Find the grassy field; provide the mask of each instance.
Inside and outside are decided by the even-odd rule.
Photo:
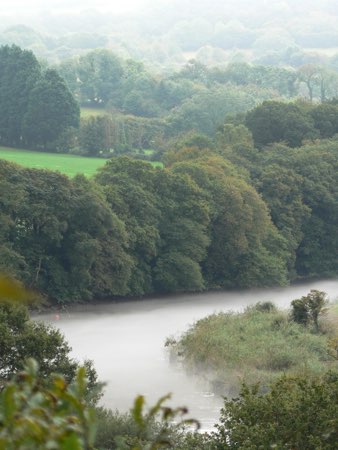
[[[144,149],[143,152],[145,155],[150,156],[154,154],[155,150],[151,149]]]
[[[336,301],[331,307],[331,309],[334,313],[338,315],[338,302]]]
[[[71,177],[80,173],[89,176],[94,175],[98,168],[103,166],[105,164],[106,160],[102,158],[86,157],[65,154],[49,153],[18,149],[4,147],[0,147],[0,159],[3,159],[14,162],[25,167],[41,169],[47,169],[63,173]],[[163,163],[156,161],[150,162],[153,166],[163,168]]]
[[[162,162],[158,161],[149,161],[150,164],[154,167],[163,168],[164,166]]]
[[[0,159],[3,159],[14,162],[23,166],[28,167],[42,169],[47,169],[61,172],[71,177],[79,173],[81,173],[87,176],[91,176],[95,173],[97,169],[105,164],[105,160],[101,158],[91,158],[72,155],[52,153],[46,153],[34,151],[24,150],[2,147],[0,147]]]
[[[82,119],[83,118],[94,117],[103,115],[107,115],[109,114],[105,109],[97,108],[85,107],[81,107],[80,114]]]

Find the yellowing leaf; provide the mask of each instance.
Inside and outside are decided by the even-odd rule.
[[[37,300],[37,295],[31,291],[25,288],[22,283],[4,274],[0,274],[0,302],[6,302],[6,301],[22,303],[31,303]]]

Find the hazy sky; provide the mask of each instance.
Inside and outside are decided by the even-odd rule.
[[[12,0],[1,6],[0,9],[7,12],[34,12],[37,10],[63,11],[72,10],[80,10],[92,8],[119,13],[142,9],[145,4],[149,3],[149,0],[49,0],[47,3],[46,0]]]

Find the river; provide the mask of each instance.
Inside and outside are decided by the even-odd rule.
[[[312,288],[327,292],[331,300],[336,300],[338,296],[338,280],[327,280],[301,284],[283,288],[236,291],[216,292],[151,299],[78,306],[59,314],[45,314],[39,318],[52,323],[61,330],[72,347],[72,355],[80,360],[88,358],[93,360],[100,379],[107,383],[103,400],[105,406],[125,412],[131,407],[133,400],[137,394],[144,394],[149,405],[165,394],[172,393],[171,406],[187,406],[191,417],[197,418],[201,422],[203,430],[210,430],[218,418],[222,400],[211,392],[204,381],[188,375],[179,367],[170,365],[168,356],[164,347],[165,338],[169,336],[177,337],[198,319],[215,312],[232,310],[239,311],[259,301],[272,301],[279,306],[287,308],[292,300],[307,294]]]

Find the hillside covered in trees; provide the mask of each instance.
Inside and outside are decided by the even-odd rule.
[[[119,106],[122,112],[121,99],[125,102],[138,86],[148,87],[138,98],[149,103],[148,91],[157,94],[163,89],[180,89],[185,86],[201,90],[180,106],[167,109],[169,115],[153,118],[134,116],[140,133],[157,132],[155,121],[164,123],[163,146],[155,147],[165,166],[162,170],[126,157],[113,157],[91,180],[80,175],[71,179],[59,173],[23,168],[1,160],[1,254],[0,267],[60,303],[111,297],[225,288],[282,285],[300,277],[335,276],[338,267],[337,206],[337,128],[338,106],[335,99],[318,104],[298,100],[294,102],[266,101],[250,110],[249,104],[239,110],[237,94],[233,93],[233,109],[231,96],[222,97],[223,90],[234,90],[245,94],[245,82],[242,87],[210,81],[213,72],[197,64],[185,69],[170,80],[157,82],[150,88],[141,66],[119,60],[107,52],[94,52],[79,61],[68,75],[68,86],[72,77],[88,80],[70,90],[55,69],[43,70],[31,52],[5,46],[0,49],[2,87],[0,101],[8,106],[1,118],[1,144],[31,147],[46,151],[62,141],[66,147],[77,132],[77,145],[81,145],[85,129],[87,139],[100,141],[115,119],[114,113],[85,119],[79,130],[79,108],[75,99]],[[199,95],[203,106],[214,121],[207,131],[208,115],[202,115],[195,125],[182,130],[181,112],[191,102],[199,113]],[[167,101],[175,99],[170,90],[157,102],[164,107]],[[222,114],[206,101],[210,97],[224,109]],[[281,80],[285,72],[273,73],[273,80]],[[187,120],[194,118],[193,110],[187,108]],[[101,122],[101,134],[94,131]],[[101,153],[106,148],[98,144]]]

